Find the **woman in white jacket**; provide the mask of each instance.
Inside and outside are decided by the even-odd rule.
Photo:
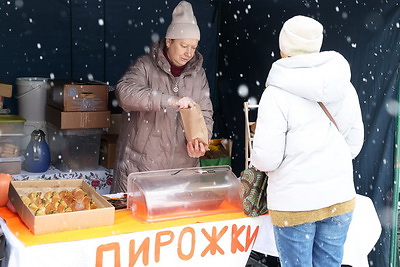
[[[252,164],[257,168],[268,173],[268,207],[273,225],[276,244],[282,266],[341,266],[343,248],[355,203],[356,192],[354,187],[352,159],[358,155],[363,144],[364,132],[358,96],[350,81],[351,72],[348,62],[339,53],[332,51],[320,52],[323,36],[323,26],[315,20],[304,16],[295,16],[284,23],[279,38],[279,43],[282,57],[273,64],[266,82],[266,87],[259,104],[256,130],[253,143]],[[337,126],[331,121],[317,102],[322,102],[333,117]]]

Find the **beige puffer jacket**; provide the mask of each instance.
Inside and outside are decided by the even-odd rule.
[[[119,105],[123,108],[120,133],[117,143],[117,153],[114,168],[114,178],[110,193],[127,192],[127,176],[133,172],[191,167],[199,166],[199,159],[189,157],[186,148],[186,142],[179,110],[168,107],[167,101],[171,96],[183,97],[188,96],[201,106],[204,118],[208,129],[209,139],[211,139],[213,124],[213,112],[208,83],[205,72],[202,66],[203,60],[202,55],[197,51],[192,60],[188,62],[186,67],[179,77],[174,77],[171,73],[169,63],[163,54],[163,50],[165,46],[165,38],[152,46],[150,53],[139,57],[129,68],[117,84],[116,95]],[[177,93],[172,89],[178,88]]]

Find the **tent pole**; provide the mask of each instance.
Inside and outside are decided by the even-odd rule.
[[[400,155],[400,129],[399,125],[400,121],[400,108],[399,106],[397,112],[396,125],[395,148],[394,171],[393,196],[393,203],[392,207],[393,209],[392,216],[393,214],[392,222],[391,241],[390,262],[390,266],[398,266],[397,264],[399,255],[398,240],[397,231],[398,233],[398,212],[399,190],[399,183],[400,179],[399,178],[400,172],[399,167],[400,167],[399,163]],[[398,100],[400,104],[400,76],[398,72],[399,84],[397,94],[398,92]]]

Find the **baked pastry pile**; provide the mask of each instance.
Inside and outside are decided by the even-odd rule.
[[[19,147],[15,145],[10,142],[2,142],[4,143],[0,143],[0,157],[5,158],[14,158],[19,156]]]
[[[59,192],[53,191],[49,191],[43,194],[43,193],[39,191],[33,192],[26,196],[22,195],[20,196],[22,200],[33,212],[35,216],[50,214],[61,213],[76,211],[88,210],[97,208],[96,204],[93,200],[85,191],[80,188],[76,188],[72,191],[64,190]]]

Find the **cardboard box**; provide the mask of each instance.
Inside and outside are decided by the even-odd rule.
[[[8,84],[0,83],[0,109],[3,109],[3,103],[4,101],[3,97],[11,97],[12,95],[12,85]]]
[[[116,144],[118,137],[118,135],[114,134],[104,134],[101,136],[100,153],[100,165],[108,169],[113,169],[114,161],[115,163],[116,153]]]
[[[84,181],[79,179],[68,179],[64,180],[45,180],[11,181],[8,196],[11,202],[22,220],[34,235],[48,234],[71,230],[84,229],[105,226],[114,224],[115,208]],[[32,192],[39,191],[43,192],[68,190],[71,191],[77,187],[82,189],[94,200],[98,207],[97,209],[88,210],[47,215],[35,216],[31,209],[22,202],[21,195],[27,195]]]
[[[121,115],[123,114],[111,114],[110,119],[110,126],[107,130],[107,133],[110,134],[116,134],[118,135],[120,131],[121,121]]]
[[[104,111],[108,110],[108,84],[90,81],[86,82],[70,80],[50,80],[50,89],[48,95],[47,104],[62,111]]]
[[[85,129],[104,128],[108,128],[110,125],[110,111],[74,112],[67,112],[61,111],[55,108],[50,106],[46,106],[46,121],[56,126],[61,129]]]
[[[0,96],[7,97],[11,97],[12,95],[12,85],[10,84],[0,83]]]

